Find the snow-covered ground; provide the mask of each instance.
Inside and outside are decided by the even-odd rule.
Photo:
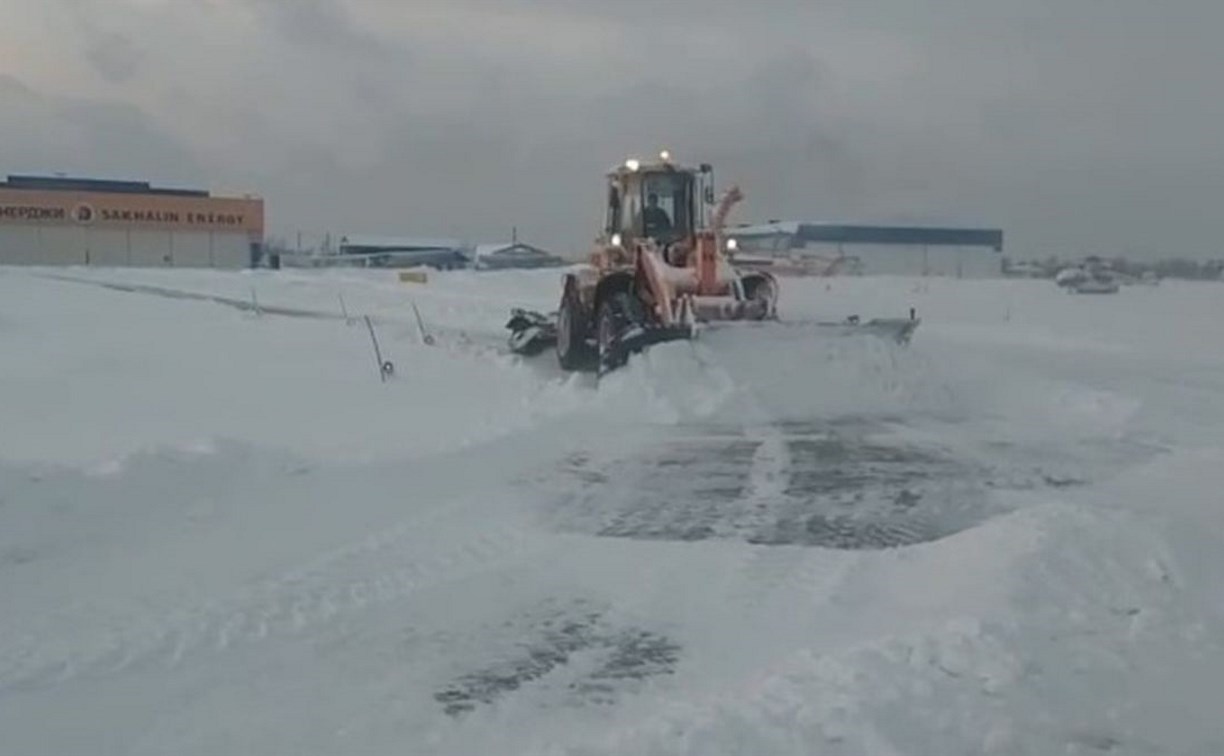
[[[1224,754],[1224,286],[1170,283],[1097,298],[1066,295],[1048,282],[883,278],[784,281],[783,317],[898,316],[915,307],[924,321],[907,350],[858,339],[819,341],[791,330],[756,339],[736,330],[654,349],[604,381],[558,373],[549,356],[525,362],[500,350],[510,306],[553,307],[558,272],[448,273],[416,285],[373,271],[216,272],[0,268],[0,754],[914,754]],[[363,316],[370,315],[396,375],[381,383]],[[413,302],[438,344],[421,343]]]

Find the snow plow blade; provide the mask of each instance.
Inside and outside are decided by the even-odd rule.
[[[855,315],[841,321],[782,321],[774,319],[762,320],[715,321],[700,323],[695,329],[684,326],[652,328],[631,328],[620,336],[621,349],[626,353],[636,353],[656,344],[698,338],[702,332],[732,329],[781,329],[788,332],[808,331],[821,336],[870,336],[904,345],[908,344],[921,322],[918,318],[880,318],[863,321]],[[556,313],[545,314],[516,308],[506,326],[511,331],[509,346],[511,352],[526,356],[535,356],[555,346],[557,339]]]
[[[845,337],[856,336],[870,336],[904,345],[908,344],[921,322],[918,318],[880,318],[863,321],[856,316],[852,316],[842,321],[786,321],[776,320],[754,321],[723,321],[701,325],[701,331],[709,331],[729,329],[778,329],[790,332],[805,330],[816,335]]]
[[[539,312],[520,309],[515,309],[505,327],[511,332],[507,343],[511,352],[526,356],[535,356],[555,346],[557,341],[557,313],[544,314]],[[692,328],[681,326],[669,327],[632,327],[619,336],[620,348],[627,353],[634,353],[656,344],[693,338],[695,334]]]
[[[674,341],[692,340],[696,334],[695,330],[689,327],[680,326],[670,327],[631,327],[618,336],[618,348],[627,354],[638,353],[651,346]]]

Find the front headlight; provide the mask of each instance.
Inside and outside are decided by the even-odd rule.
[[[617,233],[613,234],[610,240],[612,246],[619,247],[622,245],[622,238],[621,234]]]
[[[733,238],[729,238],[726,242],[725,246],[727,251],[733,252],[738,250],[738,243],[737,239]]]

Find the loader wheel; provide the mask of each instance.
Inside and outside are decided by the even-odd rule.
[[[776,310],[777,288],[775,282],[770,278],[759,274],[745,277],[743,281],[745,296],[746,300],[754,305],[760,313],[760,319],[776,319]]]
[[[628,314],[626,303],[627,294],[619,293],[607,297],[600,303],[597,321],[598,368],[599,374],[604,374],[624,365],[627,361],[628,355],[621,342],[621,335],[624,331]]]
[[[593,360],[591,350],[586,341],[588,326],[586,317],[573,286],[567,286],[558,311],[556,330],[557,336],[556,347],[559,364],[563,370],[576,371],[588,367]]]

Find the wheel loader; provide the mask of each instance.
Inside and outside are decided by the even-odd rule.
[[[552,345],[564,370],[605,373],[623,365],[632,353],[662,342],[694,338],[699,329],[721,323],[763,323],[777,320],[778,282],[767,270],[738,269],[733,263],[735,243],[723,234],[729,211],[744,197],[736,185],[716,199],[712,166],[703,164],[696,168],[679,165],[664,151],[656,161],[628,160],[607,173],[605,221],[588,262],[564,274],[559,307],[553,315],[515,309],[509,322],[511,350],[521,354],[539,354]],[[906,343],[919,323],[912,313],[909,319],[858,321],[856,317],[840,323],[817,323],[852,332],[864,331]]]

